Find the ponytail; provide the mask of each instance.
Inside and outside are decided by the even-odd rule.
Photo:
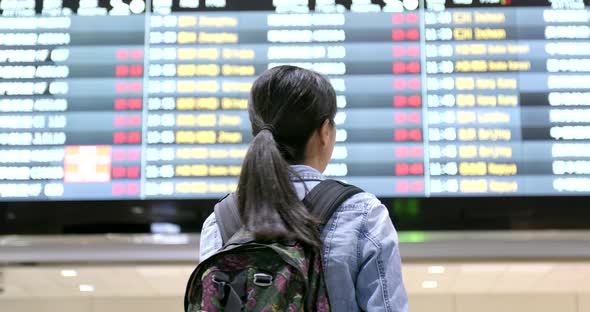
[[[290,165],[302,163],[305,159],[305,152],[308,141],[326,119],[332,121],[336,113],[336,93],[327,79],[315,72],[292,66],[278,66],[264,72],[253,84],[248,109],[254,138],[244,159],[238,185],[238,208],[243,225],[260,240],[294,239],[316,248],[321,245],[317,222],[300,200],[293,186],[290,176]]]
[[[287,239],[295,239],[313,247],[320,247],[320,241],[317,223],[300,200],[292,184],[289,174],[289,165],[280,152],[270,127],[263,127],[254,138],[244,159],[240,176],[238,190],[238,205],[241,218],[245,227],[255,235],[256,239],[264,240]]]

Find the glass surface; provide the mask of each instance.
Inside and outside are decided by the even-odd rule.
[[[215,199],[235,189],[242,158],[252,137],[246,110],[249,90],[255,77],[268,68],[286,63],[312,69],[328,76],[338,95],[337,144],[326,175],[354,184],[381,197],[421,197],[590,195],[590,1],[477,1],[411,0],[401,1],[267,0],[41,1],[0,1],[0,201],[70,200]]]

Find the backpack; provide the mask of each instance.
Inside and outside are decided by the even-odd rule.
[[[224,244],[220,250],[199,264],[189,278],[184,299],[185,312],[248,311],[286,311],[290,312],[303,311],[331,311],[322,266],[321,254],[294,241],[276,241],[268,242],[256,241],[251,233],[242,228],[235,200],[235,194],[230,194],[216,205],[215,214]],[[302,201],[320,221],[321,227],[326,224],[335,210],[345,201],[363,190],[334,180],[325,180],[312,189]]]

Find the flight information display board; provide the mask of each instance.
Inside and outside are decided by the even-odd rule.
[[[359,186],[382,197],[572,195],[590,195],[590,0],[383,0],[255,0],[173,0],[133,1],[1,0],[0,5],[0,200],[75,200],[216,198],[235,189],[242,161],[252,136],[246,109],[252,81],[266,69],[286,63],[312,69],[328,76],[338,95],[337,142],[327,175]]]

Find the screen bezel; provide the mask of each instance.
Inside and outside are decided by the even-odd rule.
[[[543,197],[453,197],[419,198],[380,198],[383,204],[389,209],[394,225],[398,231],[463,231],[496,230],[559,230],[590,229],[590,196],[545,196]],[[0,235],[21,234],[45,235],[78,234],[134,233],[150,233],[152,223],[171,223],[177,225],[181,233],[195,233],[200,231],[204,221],[212,212],[217,200],[136,200],[114,201],[80,201],[0,202]]]

